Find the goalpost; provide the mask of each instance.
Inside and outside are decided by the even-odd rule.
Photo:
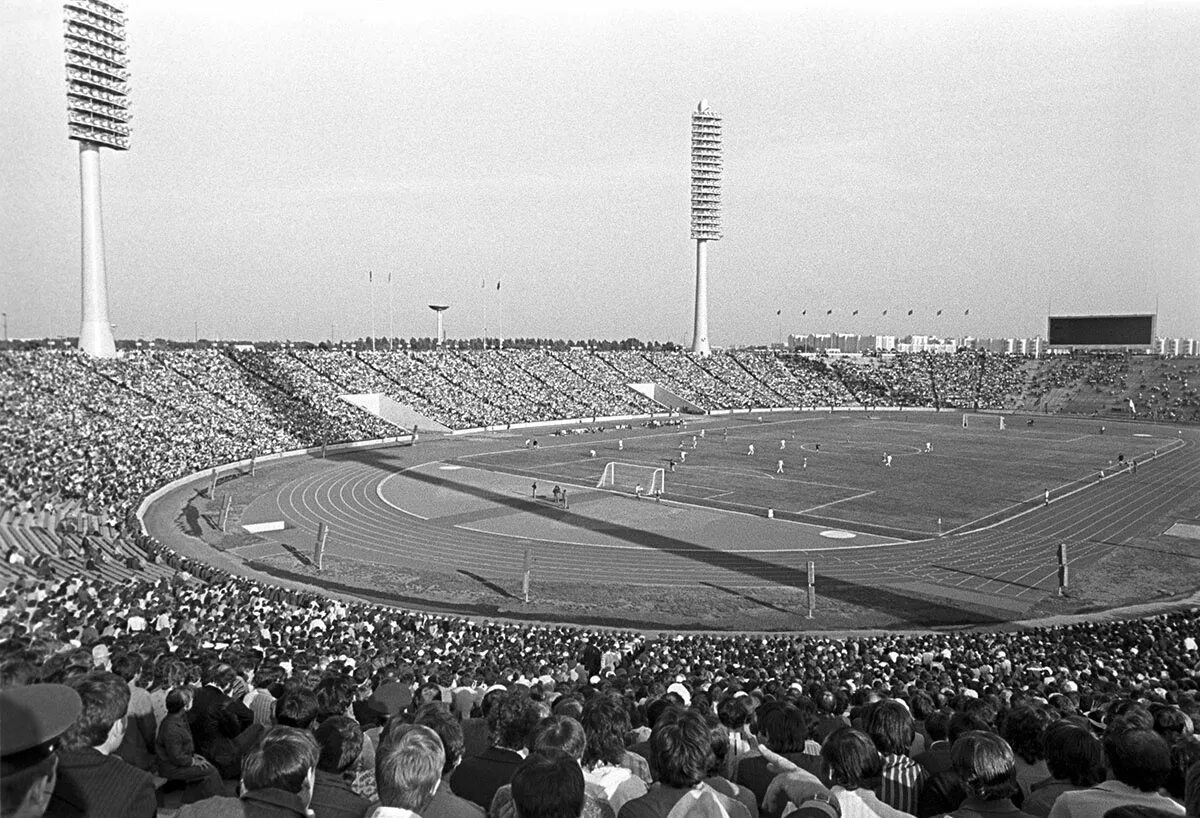
[[[647,496],[655,496],[664,492],[665,486],[665,468],[618,462],[608,462],[596,488],[608,488],[636,493],[638,485],[643,489],[641,493]]]
[[[1005,417],[1001,415],[979,414],[964,413],[962,417],[962,426],[964,429],[973,427],[992,428],[1002,430],[1006,429]]]

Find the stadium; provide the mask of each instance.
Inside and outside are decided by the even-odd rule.
[[[968,236],[954,261],[921,240],[899,201],[928,194],[928,211],[967,214],[1013,192],[968,182],[953,207],[939,197],[977,170],[965,164],[932,185],[933,141],[912,177],[902,151],[873,156],[862,133],[821,139],[806,168],[850,174],[809,191],[833,215],[804,239],[835,257],[850,246],[876,262],[870,234],[895,221],[895,261],[867,285],[803,272],[786,284],[796,225],[772,214],[771,140],[791,127],[741,131],[745,152],[726,157],[726,121],[702,99],[690,113],[690,185],[663,186],[653,159],[615,172],[620,115],[578,117],[587,143],[541,135],[500,162],[466,162],[454,131],[485,120],[489,151],[512,136],[496,113],[528,92],[494,101],[459,88],[473,106],[457,119],[455,93],[411,105],[414,121],[455,120],[415,155],[400,187],[350,143],[369,144],[371,106],[338,80],[355,62],[306,40],[279,39],[318,71],[279,74],[309,95],[280,95],[301,122],[320,88],[337,101],[320,158],[349,172],[326,177],[278,140],[262,151],[261,122],[294,134],[292,119],[246,105],[236,160],[214,145],[213,189],[249,194],[171,214],[163,177],[117,169],[115,220],[116,258],[185,258],[176,304],[152,277],[110,288],[100,192],[101,154],[122,156],[132,145],[126,8],[108,0],[68,0],[54,35],[65,44],[68,136],[78,154],[80,329],[10,340],[7,300],[0,357],[0,700],[1,816],[385,818],[729,818],[1200,815],[1200,369],[1186,287],[1161,312],[1114,282],[1082,299],[1066,273],[1050,285],[1089,309],[1040,308],[1013,295],[1048,275],[970,273],[961,255],[995,253],[1004,235]],[[360,200],[427,197],[430,213],[403,226],[415,261],[480,262],[460,275],[366,273],[365,305],[315,260],[380,230]],[[662,242],[657,196],[690,195],[688,340],[637,341],[647,327],[681,338],[677,281],[617,270],[614,260]],[[355,21],[332,9],[326,45],[352,30],[368,74],[391,76],[394,54],[371,42],[384,31],[468,41],[475,22],[403,21],[374,8]],[[1139,167],[1128,207],[1165,215],[1165,147],[1154,141]],[[724,254],[726,158],[731,175],[750,190],[729,221],[756,238]],[[626,207],[618,223],[580,214],[574,176]],[[508,261],[539,259],[554,271],[491,282],[508,238],[529,231]],[[246,10],[244,36],[313,30],[287,15]],[[113,316],[138,326],[191,324],[191,340],[121,338]],[[504,322],[525,332],[607,326],[612,340],[502,337]],[[1191,259],[1161,219],[1139,260]],[[20,317],[31,326],[58,326],[60,305],[22,292]],[[156,166],[185,173],[177,139],[149,125]],[[994,342],[978,337],[1016,314],[1047,336]],[[298,275],[262,260],[292,240],[313,257]],[[198,326],[220,312],[256,330],[207,341]],[[534,70],[552,127],[572,97]],[[436,334],[405,339],[394,330],[397,288],[407,327],[435,312]],[[621,238],[594,258],[572,243],[587,232]],[[12,260],[29,277],[45,252],[34,242]],[[21,10],[23,31],[43,32],[42,12]],[[376,331],[377,292],[387,296],[388,331]],[[277,60],[268,39],[245,69]],[[364,332],[310,331],[328,318]],[[18,222],[32,225],[54,208],[27,207]],[[808,334],[783,337],[784,309]],[[1138,35],[1175,44],[1170,24]],[[554,63],[580,83],[590,72],[569,61]],[[901,34],[870,34],[878,56]],[[207,293],[189,311],[186,282]],[[45,187],[59,193],[65,173],[56,167]],[[834,319],[873,334],[839,335]],[[915,271],[943,264],[932,285]],[[284,340],[299,325],[316,341]]]

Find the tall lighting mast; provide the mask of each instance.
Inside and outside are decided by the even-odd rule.
[[[80,349],[95,357],[114,357],[117,352],[109,319],[101,207],[99,149],[105,147],[121,151],[129,149],[130,122],[125,16],[122,6],[110,0],[69,0],[64,5],[68,124],[69,138],[79,142],[81,194],[82,283]]]
[[[707,241],[722,239],[720,209],[720,185],[722,165],[722,121],[720,116],[710,110],[706,100],[701,100],[692,117],[691,144],[691,236],[696,242],[696,282],[694,330],[691,352],[709,356],[707,294]]]

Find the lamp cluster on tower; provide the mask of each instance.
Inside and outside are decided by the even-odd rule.
[[[118,150],[128,150],[131,130],[128,91],[129,72],[125,32],[125,14],[119,5],[101,0],[71,0],[64,5],[66,74],[67,78],[68,126],[70,138],[94,143]]]
[[[717,240],[721,238],[720,189],[722,166],[722,118],[709,109],[706,101],[701,101],[696,111],[692,113],[691,148],[691,238],[699,240]]]

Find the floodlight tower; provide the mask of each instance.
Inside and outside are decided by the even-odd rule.
[[[443,345],[445,338],[443,324],[443,312],[449,309],[449,305],[441,304],[428,304],[429,308],[435,312],[437,317],[436,338],[436,345],[439,346]]]
[[[722,152],[721,117],[709,109],[707,100],[701,100],[692,116],[691,145],[691,236],[696,242],[696,286],[693,341],[690,351],[703,355],[710,354],[708,335],[707,285],[707,241],[722,238],[720,212],[720,182],[722,166]]]
[[[129,149],[130,121],[124,8],[112,0],[69,0],[64,5],[68,124],[69,138],[79,142],[81,192],[82,296],[79,346],[82,351],[95,357],[114,357],[116,353],[112,328],[109,321],[101,207],[99,151],[102,146],[122,151]]]

